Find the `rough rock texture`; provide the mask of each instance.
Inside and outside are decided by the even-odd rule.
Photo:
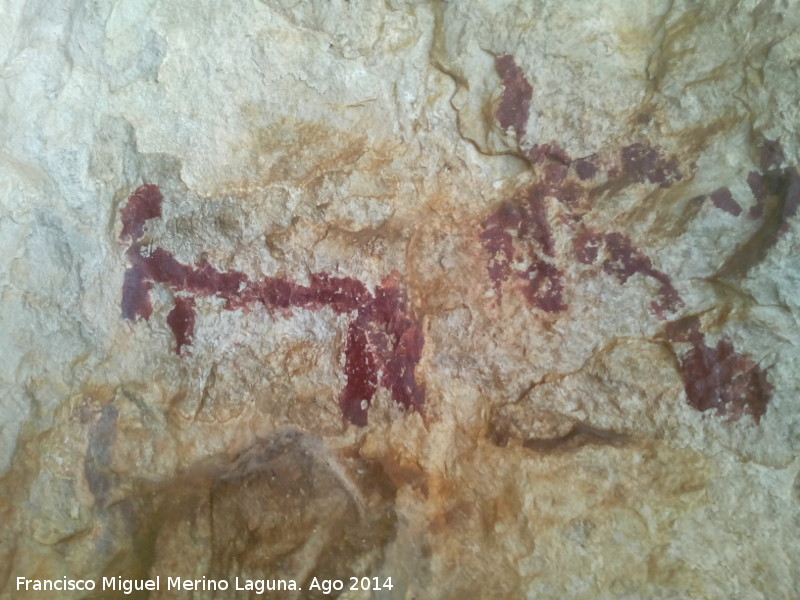
[[[554,1],[268,0],[225,4],[182,0],[8,1],[0,9],[0,340],[0,592],[3,598],[107,598],[101,592],[17,592],[16,578],[292,578],[306,589],[286,598],[796,598],[800,593],[800,108],[800,6],[795,0],[619,2]],[[392,577],[391,591],[322,593],[307,590],[313,578]],[[138,598],[260,597],[252,592],[174,592],[162,588]]]

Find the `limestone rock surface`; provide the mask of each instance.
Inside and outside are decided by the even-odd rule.
[[[294,580],[302,590],[269,593],[275,598],[477,599],[796,598],[800,592],[800,75],[800,4],[794,0],[559,1],[269,0],[228,3],[180,0],[7,0],[0,9],[0,530],[0,598],[122,598],[99,588],[104,577],[130,581],[161,580],[161,588],[125,598],[259,598],[258,591],[169,590],[165,579]],[[391,578],[392,589],[331,591],[311,589],[314,579]],[[19,591],[18,579],[93,580],[96,591]]]

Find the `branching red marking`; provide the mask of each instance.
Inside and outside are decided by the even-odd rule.
[[[483,229],[480,235],[482,244],[489,255],[488,274],[498,295],[498,302],[502,297],[502,286],[513,274],[523,282],[522,293],[530,304],[550,313],[561,312],[568,309],[562,298],[563,288],[561,280],[563,273],[544,257],[554,257],[555,244],[549,222],[545,200],[548,190],[547,186],[531,186],[516,197],[514,202],[503,202],[483,223]],[[511,270],[515,257],[529,265],[524,270]]]
[[[658,283],[657,299],[651,305],[659,319],[683,306],[683,301],[667,275],[654,267],[650,258],[633,246],[631,240],[621,233],[598,231],[583,223],[583,216],[591,205],[585,183],[597,178],[602,168],[607,181],[622,186],[645,183],[667,188],[682,178],[677,159],[664,157],[660,150],[641,143],[630,144],[604,158],[596,156],[574,160],[554,141],[522,149],[533,91],[512,56],[504,55],[495,62],[505,87],[497,116],[504,131],[513,125],[521,152],[536,168],[542,180],[511,200],[504,202],[483,221],[480,239],[489,257],[487,269],[490,280],[497,291],[514,275],[527,281],[521,292],[529,302],[548,312],[559,312],[568,308],[563,301],[562,272],[549,259],[557,259],[544,198],[556,198],[569,212],[560,219],[572,236],[573,258],[580,264],[591,265],[600,259],[604,271],[623,284],[635,274],[650,278]],[[689,404],[699,411],[715,410],[733,421],[748,413],[758,422],[765,412],[773,390],[764,372],[748,355],[737,353],[729,338],[723,338],[713,347],[707,346],[697,318],[670,323],[666,336],[675,344],[683,343],[692,345],[680,358],[680,367]],[[760,172],[752,171],[747,180],[757,203],[749,212],[752,219],[765,219],[754,242],[756,249],[774,243],[800,209],[800,175],[795,167],[783,167],[785,156],[778,142],[765,141],[760,151]],[[738,217],[743,209],[725,186],[707,194],[691,200],[697,204],[709,198],[716,207]],[[530,267],[522,271],[512,269],[514,262],[526,258]]]
[[[705,345],[705,337],[695,316],[669,324],[666,331],[668,339],[674,343],[689,343],[692,347],[680,356],[680,367],[688,403],[698,411],[716,410],[718,415],[727,415],[731,421],[736,421],[746,414],[752,415],[757,424],[765,413],[774,389],[767,379],[766,372],[757,365],[749,355],[737,353],[731,341],[725,337],[721,338],[715,347]]]
[[[225,300],[225,310],[231,310],[258,303],[272,309],[304,308],[313,310],[328,305],[338,314],[357,313],[349,326],[345,351],[345,373],[347,382],[338,399],[344,416],[352,423],[361,426],[367,425],[367,411],[379,386],[391,391],[393,401],[405,408],[423,412],[424,392],[415,380],[415,368],[421,358],[424,341],[421,328],[411,316],[405,293],[400,286],[398,273],[388,277],[371,295],[363,283],[353,278],[334,277],[324,273],[313,273],[307,287],[285,278],[267,277],[259,281],[252,281],[240,271],[219,271],[204,259],[194,265],[182,264],[168,251],[157,247],[148,253],[142,239],[146,220],[161,216],[162,197],[156,185],[140,186],[130,197],[129,203],[122,211],[123,228],[121,238],[130,243],[126,254],[130,264],[124,279],[121,305],[123,317],[130,320],[149,319],[152,313],[150,292],[155,284],[164,284],[175,293],[175,306],[166,319],[175,336],[177,353],[192,342],[195,322],[195,298],[215,296]]]
[[[606,250],[609,256],[603,263],[603,268],[606,273],[615,275],[623,285],[633,274],[638,274],[655,279],[660,285],[658,293],[660,299],[652,302],[652,308],[659,318],[664,318],[664,311],[676,311],[683,303],[677,291],[666,274],[654,268],[650,259],[634,247],[628,237],[620,233],[611,233],[605,235]]]
[[[529,304],[537,306],[545,312],[554,313],[563,312],[569,308],[563,301],[563,287],[562,280],[563,274],[558,268],[551,264],[535,257],[530,267],[523,271],[517,273],[528,281],[522,291]]]
[[[629,239],[620,233],[594,231],[583,224],[583,215],[590,204],[585,182],[598,176],[602,164],[607,178],[628,185],[632,183],[648,183],[667,188],[682,177],[675,157],[665,158],[659,150],[642,143],[631,144],[605,159],[595,156],[574,160],[555,141],[533,146],[521,152],[542,174],[541,180],[511,201],[504,202],[483,221],[480,240],[489,257],[487,271],[500,302],[503,284],[514,274],[526,282],[521,291],[529,303],[547,312],[558,313],[569,308],[564,300],[563,272],[555,263],[555,245],[547,213],[545,198],[556,198],[569,211],[561,221],[567,223],[573,238],[573,255],[580,264],[591,265],[598,259],[600,249],[604,247],[607,255],[602,264],[606,272],[615,275],[622,285],[635,273],[655,279],[659,284],[657,300],[652,303],[652,310],[663,320],[667,311],[674,311],[684,303],[666,274],[654,268],[650,259],[632,245]],[[497,58],[496,67],[503,80],[504,90],[497,116],[502,129],[514,126],[518,144],[522,145],[534,89],[527,83],[524,73],[511,56],[505,55]],[[527,261],[527,269],[512,271],[514,260]]]
[[[503,203],[496,214],[491,215],[484,223],[484,228],[480,235],[482,243],[489,255],[487,268],[489,277],[499,298],[502,298],[502,284],[510,278],[511,266],[514,256],[514,243],[511,233],[503,226],[497,213],[502,213],[505,209],[507,203]]]

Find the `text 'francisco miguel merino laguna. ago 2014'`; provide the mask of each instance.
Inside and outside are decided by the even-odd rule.
[[[43,591],[117,591],[129,595],[139,591],[161,591],[162,579],[159,575],[152,579],[125,579],[121,577],[104,577],[98,581],[91,579],[73,579],[65,577],[58,579],[30,579],[20,576],[16,578],[16,591],[38,592]],[[233,581],[203,577],[199,579],[190,579],[179,577],[165,577],[165,590],[196,591],[225,591],[229,590],[250,591],[260,594],[275,591],[296,591],[301,590],[296,581],[291,579],[248,579],[235,577]],[[326,594],[344,589],[355,590],[392,590],[391,577],[382,578],[374,577],[350,577],[348,581],[337,579],[321,579],[313,577],[307,589],[320,591]]]

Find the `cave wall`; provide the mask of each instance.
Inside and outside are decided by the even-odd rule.
[[[393,589],[342,598],[788,598],[797,595],[800,524],[800,389],[800,174],[800,5],[792,0],[673,2],[268,0],[246,2],[10,0],[0,18],[0,213],[1,279],[0,594],[5,598],[105,598],[83,592],[19,592],[16,579],[285,578],[305,587],[287,598],[332,597],[308,588],[311,578],[392,577]],[[253,593],[171,592],[163,587],[138,598],[261,597]]]

